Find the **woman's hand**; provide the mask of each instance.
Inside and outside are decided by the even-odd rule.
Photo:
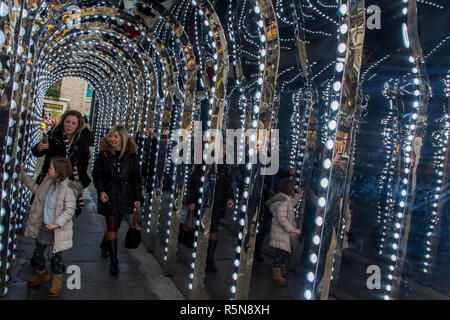
[[[100,195],[100,200],[104,203],[108,202],[109,200],[109,198],[105,192],[101,192]]]
[[[141,228],[139,224],[139,214],[138,216],[139,210],[137,207],[133,214],[133,216],[132,227],[133,227],[138,230],[141,230]],[[140,201],[136,201],[135,208],[138,205],[140,208]]]
[[[37,149],[39,150],[37,151],[48,150],[49,148],[49,144],[47,140],[43,138],[42,138],[39,143]],[[45,142],[47,143],[44,143]]]
[[[136,211],[140,209],[141,205],[141,202],[140,201],[136,201],[135,203],[135,207]]]
[[[299,229],[297,229],[293,232],[297,235],[300,235],[301,234],[301,230]]]
[[[49,223],[51,224],[46,224],[46,228],[50,230],[52,230],[58,227],[59,226],[55,223]]]
[[[227,202],[227,204],[228,208],[232,208],[234,204],[233,200],[231,199],[230,198]]]

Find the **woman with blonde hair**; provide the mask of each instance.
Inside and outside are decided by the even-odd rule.
[[[133,213],[134,208],[135,220],[137,217],[137,213],[143,201],[142,192],[142,185],[140,167],[136,144],[123,126],[115,126],[109,132],[100,142],[100,150],[95,161],[92,175],[98,195],[98,213],[105,216],[107,228],[101,246],[103,258],[110,257],[110,273],[116,276],[119,272],[117,254],[117,234],[122,220],[125,215]]]

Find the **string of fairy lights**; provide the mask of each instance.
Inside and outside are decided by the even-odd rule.
[[[204,48],[208,47],[213,52],[212,57],[212,62],[213,74],[210,80],[212,80],[206,95],[206,101],[208,102],[208,106],[206,126],[206,130],[212,129],[212,118],[213,114],[217,114],[218,103],[217,98],[216,89],[219,73],[219,67],[223,68],[223,61],[219,60],[218,53],[219,45],[217,42],[217,36],[214,32],[217,26],[213,27],[211,24],[216,22],[212,20],[211,11],[213,9],[208,6],[202,1],[191,0],[191,4],[196,10],[197,18],[204,28],[196,31],[205,30],[203,40],[208,39],[202,43],[200,41],[200,36],[195,35],[194,46],[198,48],[202,45]],[[194,242],[193,244],[194,248],[192,255],[192,261],[190,265],[191,270],[189,274],[189,280],[188,287],[191,291],[193,288],[194,276],[194,271],[196,267],[197,247],[200,228],[200,221],[198,218],[195,223]],[[201,167],[201,179],[202,185],[199,190],[200,195],[203,195],[204,188],[206,188],[206,178],[207,167],[204,163]],[[202,218],[203,196],[197,199],[198,207],[197,216]],[[205,142],[205,149],[208,149],[210,142]],[[215,126],[220,128],[218,122]],[[207,10],[208,14],[205,14],[205,10]]]
[[[17,193],[22,188],[17,188],[15,183],[17,176],[14,170],[18,162],[17,153],[20,152],[20,147],[14,142],[17,139],[20,128],[17,124],[23,111],[19,104],[21,98],[18,94],[22,91],[22,85],[19,78],[21,71],[20,61],[23,50],[23,46],[15,46],[10,50],[11,58],[4,63],[8,71],[8,77],[4,77],[4,82],[1,86],[3,95],[5,91],[9,91],[11,98],[3,103],[7,108],[9,122],[3,134],[5,138],[2,146],[6,161],[2,165],[2,195],[1,208],[2,224],[0,228],[0,262],[1,282],[6,283],[9,279],[12,264],[15,259],[16,240],[17,236],[15,230],[17,221],[16,215],[20,213],[12,211],[16,206]],[[8,17],[15,26],[17,32],[12,37],[11,41],[18,42],[25,34],[25,30],[23,27],[23,16],[22,12],[23,4],[10,7],[2,1],[0,9],[0,17]],[[3,225],[3,216],[8,218],[7,229]],[[6,285],[2,288],[3,294],[8,294],[8,288]],[[5,36],[2,31],[0,42],[5,42]]]
[[[250,128],[252,131],[249,137],[248,151],[248,157],[245,162],[245,170],[243,174],[243,190],[240,190],[241,194],[235,199],[239,204],[239,211],[235,217],[238,221],[239,227],[238,239],[237,244],[234,249],[235,255],[233,262],[234,271],[232,271],[232,278],[233,282],[229,289],[233,297],[237,290],[236,286],[238,279],[238,275],[240,263],[240,256],[242,249],[244,238],[244,227],[246,223],[248,202],[249,200],[249,187],[254,168],[253,163],[256,156],[255,152],[258,138],[257,130],[260,113],[264,72],[265,72],[267,61],[267,43],[264,17],[259,3],[255,1],[252,12],[255,33],[252,37],[259,40],[258,49],[258,73],[256,77],[255,87],[253,96],[248,98],[249,108],[245,111],[250,115],[245,117],[250,120]],[[245,2],[241,8],[241,16],[243,17],[244,10],[249,10]],[[244,29],[244,39],[249,39],[252,35],[246,35],[247,29]],[[238,150],[238,158],[243,159],[242,150]],[[245,99],[240,99],[243,103]]]
[[[341,2],[339,9],[339,24],[335,21],[338,26],[338,37],[337,52],[335,64],[335,72],[334,79],[331,86],[332,90],[329,91],[326,102],[329,106],[327,117],[328,118],[326,132],[324,136],[326,141],[321,173],[319,180],[320,188],[317,195],[317,202],[318,208],[315,219],[315,226],[311,249],[309,250],[308,257],[309,263],[306,275],[306,283],[303,294],[303,298],[309,300],[314,296],[317,284],[318,262],[321,252],[321,242],[323,235],[323,223],[326,218],[326,214],[330,209],[327,200],[329,193],[329,183],[331,175],[332,161],[334,154],[334,148],[336,136],[337,124],[337,118],[339,113],[344,65],[347,50],[348,14],[349,9],[346,3]],[[329,21],[334,21],[322,13],[321,15]],[[312,8],[317,11],[318,10],[308,1]]]
[[[156,135],[156,159],[168,160],[159,173],[156,164],[149,174],[156,178],[168,173],[169,219],[174,213],[174,201],[177,196],[177,173],[183,172],[182,189],[186,192],[188,165],[179,171],[171,160],[172,143],[165,145],[161,138],[165,133],[170,142],[175,130],[183,127],[183,118],[192,111],[189,128],[192,135],[194,120],[200,119],[200,110],[206,108],[206,129],[213,128],[219,107],[218,90],[229,65],[255,68],[250,76],[241,75],[237,66],[234,84],[227,87],[229,98],[237,96],[235,107],[226,101],[225,112],[237,108],[240,128],[255,130],[260,126],[265,71],[267,66],[268,35],[260,1],[252,0],[235,1],[229,0],[224,4],[223,37],[228,45],[226,61],[221,60],[223,45],[218,34],[215,8],[209,2],[201,0],[181,0],[168,11],[163,12],[159,3],[139,3],[156,17],[146,16],[135,7],[121,13],[113,2],[83,2],[80,6],[82,14],[76,21],[67,22],[64,17],[69,2],[57,10],[46,0],[32,6],[27,0],[15,5],[5,1],[0,2],[0,19],[8,18],[18,31],[13,39],[8,39],[0,29],[0,47],[14,43],[8,52],[12,57],[0,67],[0,71],[7,69],[9,74],[2,85],[2,94],[9,90],[9,121],[6,131],[2,183],[1,219],[11,219],[0,226],[1,281],[6,284],[10,280],[12,263],[16,260],[17,241],[31,193],[18,181],[17,165],[24,162],[27,170],[36,169],[36,159],[25,155],[39,140],[39,128],[46,92],[55,83],[66,77],[82,78],[95,90],[96,152],[100,139],[112,125],[120,123],[126,124],[131,134],[145,135],[149,127]],[[389,261],[384,288],[384,299],[390,299],[394,271],[399,259],[401,234],[410,195],[414,142],[420,117],[421,100],[424,96],[422,66],[418,57],[410,56],[411,75],[404,77],[409,83],[401,85],[393,79],[386,90],[390,106],[387,116],[381,123],[386,159],[378,187],[386,196],[379,201],[377,222],[383,231],[377,252]],[[336,59],[312,74],[311,82],[334,67],[332,79],[321,83],[323,90],[320,94],[327,107],[325,113],[319,115],[326,126],[321,137],[325,145],[320,174],[314,234],[308,260],[305,285],[302,289],[302,299],[313,299],[317,288],[318,262],[321,257],[324,222],[330,210],[330,185],[347,50],[349,1],[304,0],[302,4],[302,18],[314,20],[318,18],[337,27],[337,34],[301,25],[302,31],[314,37],[330,38],[337,35]],[[438,130],[433,133],[433,165],[436,184],[433,190],[422,272],[428,273],[432,257],[432,241],[437,223],[438,207],[441,200],[445,158],[448,142],[449,118],[447,113],[440,121]],[[252,160],[256,150],[240,142],[237,152],[238,163],[244,162],[243,183],[237,187],[233,218],[239,228],[229,291],[235,296],[249,200],[249,189],[255,168]],[[312,100],[308,90],[292,94],[291,134],[289,165],[297,168],[297,184],[304,160]],[[296,2],[275,0],[272,9],[277,20],[286,30],[298,27],[298,19],[292,12]],[[284,92],[308,77],[300,67],[290,65],[278,73],[280,91]],[[392,94],[395,90],[413,98],[410,117],[404,124],[396,116],[398,106]],[[200,221],[196,221],[195,239],[188,288],[193,289]],[[199,83],[193,91],[202,92],[202,97],[196,97],[193,110],[185,110],[189,88],[194,83]],[[156,191],[152,191],[148,208],[148,220],[144,232],[150,235],[152,218],[161,214],[152,209]],[[297,50],[297,38],[290,35],[279,39],[283,51]],[[164,261],[168,258],[171,223],[171,219],[162,227],[164,234]],[[369,71],[389,59],[389,54],[376,62],[361,75],[361,81],[368,81]],[[419,4],[443,10],[444,6],[433,1],[417,0]],[[196,68],[188,72],[188,50],[191,46]],[[402,26],[405,47],[409,49],[408,26],[405,22]],[[203,164],[201,172],[204,192],[207,166]],[[395,171],[395,161],[402,161],[402,170],[399,176]],[[258,134],[250,134],[250,146],[258,141]],[[447,41],[448,36],[431,51],[430,56]],[[407,4],[399,9],[405,18],[408,14]],[[394,187],[395,178],[400,179],[400,190]],[[202,197],[197,200],[200,207],[205,206]],[[5,284],[1,293],[7,294],[9,288]],[[163,145],[165,158],[158,156]],[[446,86],[448,95],[449,80],[447,75]],[[80,27],[73,30],[71,23]],[[147,25],[145,18],[152,20]],[[179,34],[179,25],[184,31]],[[142,151],[139,158],[144,161]]]
[[[437,248],[436,239],[438,236],[437,231],[442,219],[444,200],[445,202],[445,187],[448,182],[448,152],[447,148],[449,140],[450,130],[450,117],[448,111],[448,107],[443,106],[443,116],[436,119],[437,130],[432,133],[432,142],[434,151],[432,158],[433,172],[430,198],[428,202],[428,209],[425,222],[426,226],[425,230],[426,234],[426,238],[422,241],[424,249],[424,253],[421,272],[425,274],[429,273],[437,258]],[[444,95],[448,99],[450,91],[450,74],[448,71],[444,81]]]
[[[385,274],[386,279],[383,286],[384,294],[383,299],[388,300],[392,298],[393,281],[398,279],[394,279],[394,271],[400,262],[399,258],[401,254],[402,227],[409,204],[410,192],[413,166],[415,165],[413,162],[418,160],[413,152],[416,135],[418,116],[421,105],[421,97],[426,94],[421,87],[422,86],[421,63],[418,57],[411,56],[407,59],[411,69],[411,81],[408,85],[412,87],[412,93],[411,114],[407,122],[400,127],[403,139],[398,142],[398,153],[400,157],[401,167],[398,177],[400,184],[394,192],[393,198],[395,202],[392,203],[393,211],[390,216],[388,228],[385,228],[386,232],[384,246],[380,252],[389,261],[387,266],[388,270]],[[403,22],[402,26],[403,38],[403,42],[406,49],[410,49],[410,41],[408,37],[407,24]],[[406,14],[408,10],[407,5],[407,1],[403,1],[405,7],[402,8],[402,13]]]

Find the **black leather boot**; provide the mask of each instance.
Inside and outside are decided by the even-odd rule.
[[[112,239],[114,240],[107,240],[108,244],[110,263],[110,273],[113,275],[117,275],[119,272],[117,254],[117,239]]]
[[[101,256],[104,258],[108,258],[109,256],[108,244],[106,239],[105,236],[104,236],[102,241],[100,245],[101,251]]]
[[[206,266],[206,270],[210,272],[217,272],[217,267],[215,266],[214,255],[216,248],[217,244],[217,240],[209,240],[208,248],[207,253]]]

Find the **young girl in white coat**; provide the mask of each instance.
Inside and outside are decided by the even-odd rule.
[[[53,245],[51,267],[52,265],[52,282],[50,290],[48,292],[48,297],[55,297],[59,296],[62,286],[63,274],[65,267],[62,260],[62,252],[72,247],[73,225],[72,220],[76,207],[76,200],[77,196],[82,194],[82,188],[80,184],[69,180],[72,170],[70,161],[61,156],[56,156],[51,159],[48,173],[40,185],[38,185],[28,176],[25,173],[22,165],[20,168],[22,175],[22,181],[35,195],[31,208],[25,230],[25,236],[36,239],[35,244],[35,249],[33,253],[33,258],[36,263],[36,272],[34,276],[28,280],[28,286],[35,287],[50,280],[45,259],[45,250],[49,245]]]
[[[295,185],[293,181],[289,178],[285,178],[280,181],[278,188],[280,192],[266,202],[266,205],[273,214],[269,245],[276,249],[275,258],[272,268],[272,279],[277,283],[281,285],[286,285],[287,281],[283,276],[291,250],[291,235],[300,235],[301,231],[296,228],[294,209],[295,206],[303,195],[303,189],[299,189],[298,193],[293,198]]]

